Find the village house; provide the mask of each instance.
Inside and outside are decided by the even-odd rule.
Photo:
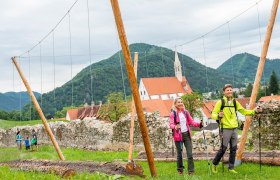
[[[278,95],[271,94],[271,96],[264,96],[260,98],[258,102],[260,103],[269,102],[272,100],[275,100],[280,101],[280,96]]]
[[[191,86],[189,84],[185,76],[182,75],[182,69],[177,52],[175,52],[175,58],[174,65],[175,77],[161,77],[145,78],[141,78],[139,86],[139,92],[144,112],[150,112],[159,111],[161,116],[164,117],[170,116],[169,115],[175,98],[183,96],[184,94],[188,94],[192,92]]]
[[[90,106],[86,103],[85,103],[84,107],[73,109],[68,110],[66,114],[66,120],[74,120],[78,119],[82,120],[87,117],[95,119],[97,118],[99,114],[98,114],[100,109],[102,105],[102,104],[101,100],[99,105],[95,105],[93,101]]]

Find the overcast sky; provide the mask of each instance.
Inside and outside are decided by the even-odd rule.
[[[202,0],[119,0],[122,15],[129,44],[139,42],[152,44],[173,49],[177,46],[177,51],[185,54],[210,67],[216,68],[233,55],[239,53],[248,52],[259,56],[261,48],[260,37],[263,42],[269,18],[273,0],[262,0],[258,5],[253,7],[232,21],[226,22],[255,4],[258,0],[214,0],[208,1]],[[69,19],[68,15],[54,31],[38,46],[28,53],[23,54],[40,41],[46,34],[50,32],[76,0],[13,0],[5,1],[1,0],[0,5],[0,73],[0,92],[15,91],[25,91],[25,87],[21,84],[18,74],[13,68],[10,57],[22,55],[20,62],[23,71],[33,90],[40,92],[47,92],[63,84],[71,79],[71,75],[69,27]],[[89,6],[91,57],[92,63],[109,57],[117,51],[120,47],[111,6],[109,0],[89,0]],[[90,63],[89,57],[89,39],[87,5],[87,0],[79,0],[70,12],[70,20],[72,40],[72,46],[73,76]],[[280,58],[280,21],[278,13],[268,54],[268,58]],[[178,46],[198,37],[225,23],[226,24],[204,37],[205,57],[202,38],[182,46]],[[40,64],[40,46],[41,48],[42,72]],[[42,87],[41,84],[41,71],[42,73]]]

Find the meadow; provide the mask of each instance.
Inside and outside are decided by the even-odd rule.
[[[176,171],[176,162],[156,162],[156,165],[158,177],[154,179],[166,179],[170,180],[191,179],[197,180],[204,179],[249,179],[256,180],[258,179],[275,180],[280,178],[280,167],[263,165],[261,171],[258,164],[244,163],[240,166],[236,167],[237,174],[232,174],[227,171],[225,167],[225,173],[222,173],[222,166],[219,166],[219,173],[217,174],[209,175],[208,166],[207,161],[195,161],[195,175],[191,177],[185,173],[183,176],[178,175]],[[127,152],[107,152],[93,151],[70,148],[62,148],[62,151],[67,161],[93,161],[104,162],[117,160],[127,162]],[[15,148],[0,148],[0,162],[20,159],[35,159],[58,160],[56,152],[52,146],[41,146],[37,152],[30,152],[23,149],[21,153]],[[53,174],[49,174],[37,172],[29,172],[16,170],[3,166],[0,169],[0,179],[18,179],[22,180],[37,179],[57,180],[62,178]],[[117,175],[111,176],[101,173],[92,174],[84,172],[85,173],[79,173],[71,179],[142,179],[138,177],[126,177]],[[137,162],[142,166],[147,179],[153,179],[150,175],[148,163],[146,162]],[[134,152],[133,157],[137,157],[137,152]],[[185,160],[185,166],[187,163]]]

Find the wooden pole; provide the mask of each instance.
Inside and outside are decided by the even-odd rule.
[[[270,19],[267,28],[265,39],[262,50],[260,58],[253,88],[249,104],[249,109],[253,109],[257,96],[263,71],[266,58],[272,33],[277,12],[279,1],[280,0],[274,0],[274,2],[272,8]],[[246,119],[242,133],[242,135],[239,147],[237,153],[237,158],[236,156],[237,161],[241,161],[242,160],[242,156],[245,149],[245,145],[248,133],[249,128],[251,123],[251,117],[247,115]]]
[[[135,75],[133,69],[130,51],[129,49],[127,40],[123,23],[122,19],[118,2],[118,0],[110,0],[111,2],[112,7],[118,32],[121,45],[126,65],[127,72],[135,104],[136,110],[141,131],[147,157],[151,174],[152,177],[156,177],[157,175],[154,160],[153,154],[152,150],[148,133],[148,129],[146,123],[145,117],[143,111],[138,88]]]
[[[40,117],[47,132],[57,152],[59,156],[60,160],[65,160],[65,159],[56,140],[49,126],[37,100],[36,99],[31,89],[22,72],[16,60],[16,57],[12,57],[12,60],[15,66],[18,71],[21,78],[28,92],[35,107]]]
[[[134,124],[135,110],[136,112],[135,108],[134,99],[132,98],[131,110],[131,114],[130,131],[130,140],[128,156],[128,162],[131,162],[132,160],[133,149],[134,133]],[[134,55],[134,71],[136,79],[137,82],[137,75],[138,59],[138,52],[135,52]]]

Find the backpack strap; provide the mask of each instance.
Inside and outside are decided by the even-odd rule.
[[[237,109],[237,105],[236,100],[234,97],[233,102],[234,106],[227,106],[229,105],[225,106],[225,101],[222,97],[221,102],[221,106],[220,111],[223,111],[224,107],[234,107],[237,120],[238,122]],[[215,120],[217,121],[218,124],[219,122],[219,120]]]
[[[237,108],[236,99],[233,99],[234,109],[235,107],[235,112],[237,112]]]
[[[233,99],[233,102],[234,106],[232,106],[226,105],[228,106],[225,105],[225,101],[222,97],[221,102],[221,106],[220,111],[223,111],[224,107],[229,107],[234,107],[236,113],[237,109],[236,99]]]
[[[180,124],[176,122],[177,116],[177,115],[176,111],[172,110],[172,111],[174,115],[174,124]]]
[[[225,101],[222,97],[221,102],[220,112],[221,110],[222,112],[225,106]]]

